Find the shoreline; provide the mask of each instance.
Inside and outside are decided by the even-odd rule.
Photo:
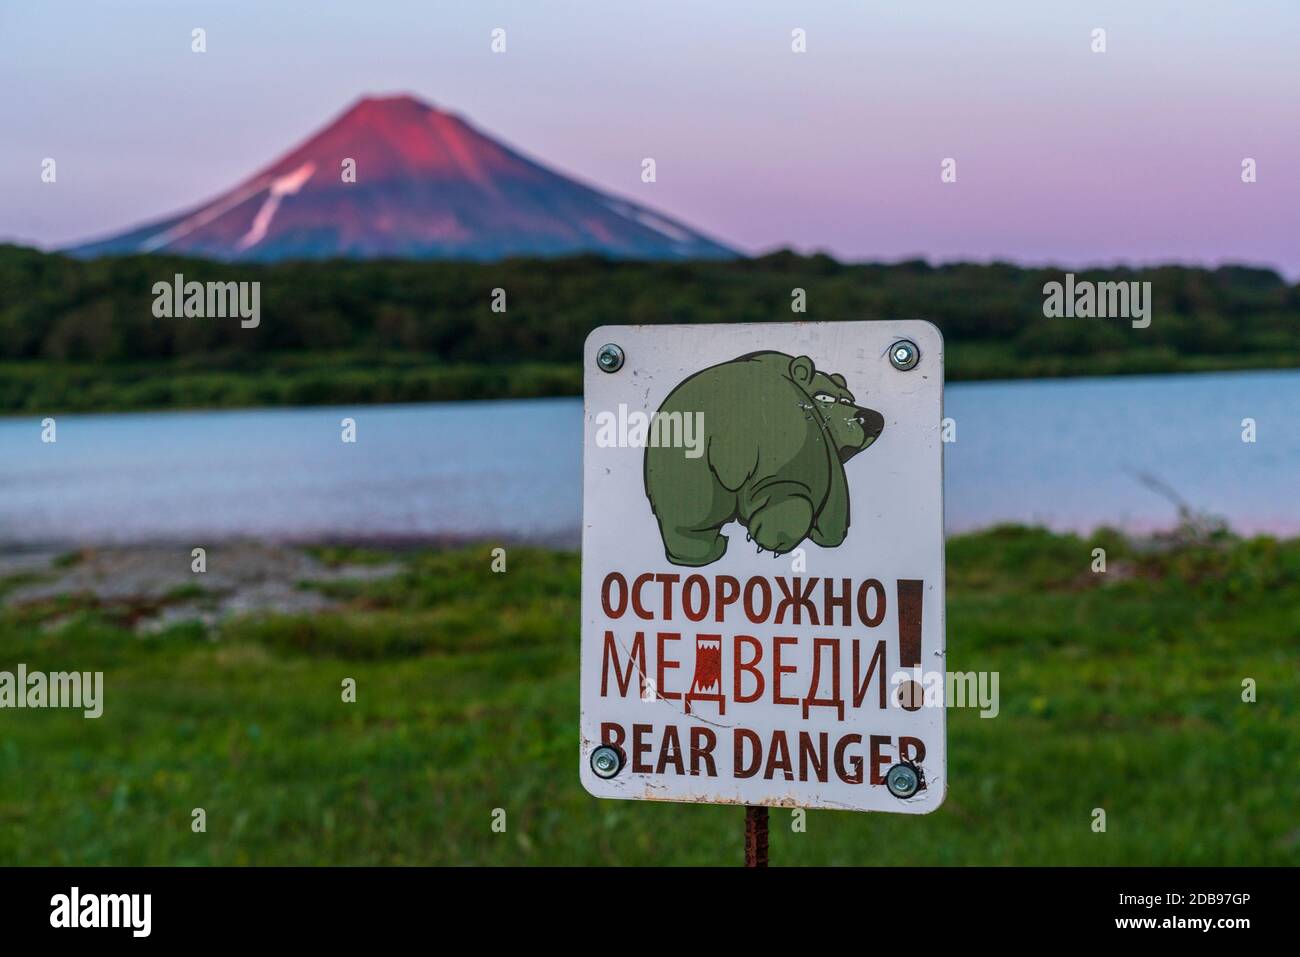
[[[581,552],[581,526],[559,531],[535,534],[484,532],[255,535],[245,533],[102,539],[0,539],[0,580],[8,563],[31,561],[41,557],[64,559],[82,552],[182,551],[187,554],[192,548],[223,549],[261,548],[307,551],[326,549],[370,550],[398,555],[421,551],[449,551],[478,546],[524,547],[567,552]],[[1012,519],[945,527],[945,541],[985,534],[1008,528],[1038,531],[1055,536],[1085,539],[1116,533],[1135,543],[1162,541],[1178,534],[1182,528],[1175,515],[1141,521],[1119,520],[1077,525],[1065,522]],[[1197,515],[1197,522],[1217,523],[1231,537],[1244,540],[1263,538],[1286,540],[1300,537],[1300,518],[1230,524],[1213,516]],[[729,534],[743,534],[744,529],[737,525]]]
[[[211,631],[229,619],[251,615],[298,616],[347,611],[358,587],[391,581],[418,581],[422,563],[437,555],[468,562],[479,548],[484,569],[491,559],[491,548],[500,546],[579,560],[579,548],[517,540],[383,538],[371,537],[357,541],[261,542],[246,539],[203,545],[202,570],[197,571],[191,544],[145,543],[64,549],[34,549],[22,552],[0,549],[0,614],[37,614],[48,627],[59,628],[85,614],[106,615],[140,633],[158,632],[181,623],[196,623]],[[1099,543],[1115,553],[1110,577],[1119,581],[1133,574],[1133,562],[1190,548],[1217,550],[1274,536],[1242,536],[1212,521],[1196,519],[1144,535],[1131,535],[1111,529],[1097,529],[1087,537],[1037,526],[1001,525],[946,537],[950,557],[991,546],[1006,538],[1034,540],[1041,552],[1079,551],[1081,570],[1088,570],[1087,548]]]
[[[435,406],[449,408],[523,402],[582,402],[583,394],[579,391],[440,397],[403,401],[359,397],[353,401],[285,402],[222,405],[209,403],[194,404],[131,405],[98,409],[52,405],[36,410],[18,410],[0,406],[0,425],[44,416],[92,417],[151,415],[248,414],[265,413],[346,411],[357,407],[395,409]],[[1198,368],[1125,370],[1109,372],[1082,371],[1043,375],[946,376],[945,391],[970,387],[1029,386],[1055,384],[1147,380],[1165,380],[1187,377],[1201,379],[1215,376],[1234,377],[1267,374],[1282,376],[1300,374],[1300,359],[1289,365],[1227,365]],[[150,371],[169,372],[166,367]],[[6,364],[0,362],[0,373]]]

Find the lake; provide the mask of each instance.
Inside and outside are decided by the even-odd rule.
[[[57,416],[57,443],[42,444],[40,416],[0,419],[0,546],[12,548],[173,541],[190,545],[239,538],[270,540],[510,538],[577,544],[581,512],[582,407],[579,398],[409,405]],[[1106,523],[1139,533],[1174,523],[1175,505],[1139,480],[1146,473],[1165,482],[1193,507],[1226,517],[1237,531],[1300,534],[1300,371],[1258,372],[952,384],[947,388],[945,413],[956,422],[956,441],[945,446],[947,528],[951,533],[1013,520],[1083,531]],[[340,441],[340,419],[356,419],[357,443]],[[1257,442],[1242,442],[1242,419],[1257,421]]]

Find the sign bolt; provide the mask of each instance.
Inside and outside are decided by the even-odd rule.
[[[903,339],[895,342],[889,347],[889,353],[891,364],[900,371],[907,371],[915,367],[919,361],[920,351],[916,344],[909,340]]]
[[[596,748],[592,753],[590,761],[594,774],[603,779],[610,779],[616,776],[622,768],[622,757],[618,750],[607,745],[603,745]]]
[[[597,363],[600,369],[607,373],[614,373],[620,370],[624,363],[624,352],[618,345],[610,343],[600,347],[597,356]]]
[[[888,790],[896,797],[902,799],[914,796],[920,784],[918,773],[912,766],[905,764],[896,764],[890,768],[887,773],[885,782]]]

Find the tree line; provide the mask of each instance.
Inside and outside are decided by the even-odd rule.
[[[615,261],[589,256],[552,260],[520,259],[494,263],[386,261],[348,261],[236,264],[161,256],[139,256],[82,260],[21,247],[0,245],[0,363],[49,367],[93,366],[110,378],[115,367],[251,372],[286,365],[377,369],[387,365],[436,369],[497,368],[495,391],[508,391],[509,367],[577,366],[586,333],[608,322],[640,324],[927,318],[945,333],[950,379],[1300,364],[1300,289],[1268,269],[1231,266],[1213,269],[1167,266],[1139,269],[1075,270],[1077,280],[1152,283],[1152,323],[1142,330],[1115,319],[1048,318],[1044,314],[1044,285],[1062,280],[1064,270],[1002,264],[842,263],[828,256],[783,252],[737,261],[668,263]],[[154,284],[171,283],[177,273],[188,282],[260,282],[261,322],[251,329],[232,319],[156,318]],[[569,390],[546,376],[545,394]]]

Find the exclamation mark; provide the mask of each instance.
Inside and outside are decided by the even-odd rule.
[[[923,580],[897,580],[898,624],[900,669],[911,669],[921,665]],[[909,680],[900,684],[898,704],[906,711],[918,711],[923,703],[923,689],[914,681]]]
[[[897,580],[899,651],[900,667],[906,669],[920,665],[921,655],[923,580]]]

